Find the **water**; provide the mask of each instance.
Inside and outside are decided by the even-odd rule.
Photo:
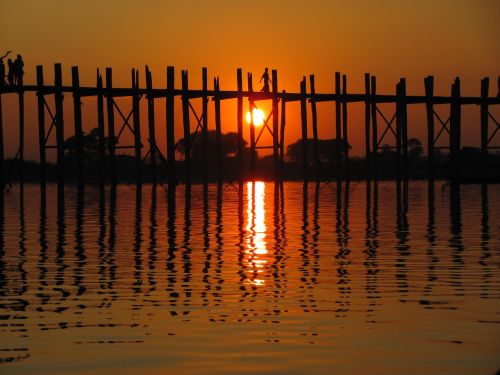
[[[427,182],[410,182],[408,189],[391,181],[368,186],[363,182],[354,182],[349,185],[285,183],[281,189],[272,183],[257,182],[240,185],[178,186],[175,192],[147,185],[138,190],[133,186],[121,186],[102,195],[97,188],[86,187],[84,194],[66,186],[64,200],[58,199],[56,186],[49,186],[44,200],[37,185],[26,185],[22,201],[18,187],[5,194],[0,224],[0,374],[325,374],[386,373],[493,374],[500,366],[500,185],[467,185],[457,188],[439,182],[429,191]]]

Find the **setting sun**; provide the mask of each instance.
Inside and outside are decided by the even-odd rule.
[[[259,126],[263,124],[264,123],[265,115],[263,111],[259,109],[255,108],[253,110],[253,122],[255,126]],[[246,120],[248,123],[249,125],[252,121],[252,116],[249,110],[246,115]]]

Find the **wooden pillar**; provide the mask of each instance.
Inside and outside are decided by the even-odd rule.
[[[349,173],[349,148],[348,127],[348,123],[347,100],[347,88],[346,75],[342,75],[342,123],[343,137],[342,135],[343,142],[342,142],[344,149],[344,161],[345,171],[344,175],[347,180]]]
[[[488,106],[489,84],[489,79],[490,78],[486,77],[481,80],[481,94],[480,113],[481,135],[481,146],[482,172],[483,178],[487,177],[488,167],[488,113],[489,111]]]
[[[152,83],[152,75],[147,65],[146,67],[146,82],[147,92],[148,120],[148,125],[149,147],[150,162],[152,183],[156,184],[157,180],[156,161],[156,148],[155,123],[155,118],[154,97]]]
[[[220,89],[219,82],[219,77],[214,78],[214,90],[215,112],[215,119],[216,141],[217,169],[218,183],[222,182],[223,178],[223,159],[222,142],[221,121],[221,117],[220,98],[219,93]]]
[[[427,128],[427,148],[428,170],[428,180],[434,180],[435,176],[435,149],[434,138],[435,134],[434,127],[434,110],[433,106],[434,86],[434,76],[427,76],[424,80],[426,99],[426,106]]]
[[[45,187],[46,181],[46,159],[45,136],[45,112],[44,91],[43,66],[39,65],[36,67],[37,81],[37,93],[38,115],[38,136],[39,154],[40,176],[40,184]]]
[[[75,140],[76,152],[77,172],[78,184],[81,185],[84,181],[83,142],[82,118],[81,107],[81,98],[79,90],[79,72],[77,66],[73,66],[71,70],[72,72],[73,103],[74,107],[74,124]]]
[[[184,147],[185,153],[184,155],[185,181],[188,185],[191,181],[191,150],[190,127],[189,100],[188,95],[188,74],[187,70],[183,70],[181,74],[182,76],[182,100],[183,120],[184,142]]]
[[[396,85],[396,144],[397,166],[397,175],[398,181],[402,176],[402,118],[401,99],[402,101],[401,94],[401,80]]]
[[[64,132],[63,109],[62,77],[61,64],[57,63],[55,66],[55,118],[56,134],[57,156],[57,180],[59,185],[62,185],[64,182]]]
[[[253,91],[253,84],[252,73],[248,73],[248,81],[249,103],[249,108],[251,121],[250,122],[250,131],[251,151],[251,155],[250,159],[252,180],[254,178],[255,172],[256,153],[255,130],[254,121],[253,117],[254,101],[252,97]]]
[[[315,176],[316,180],[319,180],[320,161],[319,156],[319,146],[317,124],[317,113],[315,93],[315,78],[312,74],[309,76],[310,80],[310,88],[311,96],[310,100],[311,108],[311,115],[313,138],[313,148],[314,158]]]
[[[174,119],[174,104],[175,96],[174,89],[175,91],[174,80],[175,76],[174,67],[170,65],[167,69],[167,85],[166,108],[166,143],[167,153],[168,175],[168,181],[169,185],[175,185],[176,183],[175,151],[175,142]]]
[[[202,71],[202,144],[203,166],[203,179],[205,183],[207,181],[208,165],[208,98],[207,94],[208,88],[208,81],[207,68],[203,66]]]
[[[372,130],[372,151],[373,175],[375,179],[378,179],[378,136],[377,113],[376,90],[376,76],[371,76],[371,108]]]
[[[18,86],[19,120],[19,182],[21,186],[24,184],[24,154],[25,122],[24,99],[24,89],[23,85],[22,76],[19,77]]]
[[[459,163],[460,155],[461,133],[461,115],[460,92],[460,81],[458,77],[457,77],[452,85],[451,95],[450,124],[450,148],[451,170],[452,175],[454,178],[458,176],[460,166]]]
[[[4,167],[5,169],[4,162],[4,146],[3,127],[3,123],[2,100],[2,93],[4,85],[4,78],[0,76],[0,201],[0,209],[4,210],[3,209],[3,190],[5,186]]]
[[[286,114],[286,104],[285,95],[286,91],[284,89],[282,92],[283,95],[281,101],[281,112],[280,133],[280,160],[281,176],[283,176],[284,162],[285,150],[285,146],[284,142],[285,138]]]
[[[237,103],[237,120],[238,142],[237,146],[238,148],[238,161],[240,169],[239,178],[242,179],[242,172],[244,164],[243,149],[243,98],[242,93],[243,89],[242,74],[242,69],[238,67],[237,72],[237,88],[238,92]]]
[[[116,172],[115,151],[116,141],[114,127],[114,101],[112,91],[112,68],[106,68],[106,81],[107,109],[108,131],[108,142],[109,164],[109,169],[110,181],[112,185],[116,185]]]
[[[341,119],[341,91],[340,72],[335,72],[335,114],[336,136],[336,152],[335,156],[336,164],[336,171],[337,179],[340,178],[341,173],[341,169],[342,141],[341,134],[342,130]]]
[[[365,155],[366,171],[366,175],[367,179],[370,179],[372,173],[371,168],[370,133],[370,77],[369,73],[365,73],[364,77],[365,89],[365,122]]]
[[[277,70],[273,69],[272,72],[272,89],[273,97],[272,101],[273,125],[273,148],[274,166],[274,170],[275,178],[279,177],[279,167],[280,163],[279,154],[279,110],[278,85],[278,81]]]
[[[307,122],[307,102],[306,81],[306,77],[303,77],[300,85],[301,103],[301,119],[302,141],[302,152],[303,174],[303,178],[306,182],[308,179],[308,145]]]
[[[104,119],[104,100],[103,83],[102,76],[97,68],[97,82],[96,86],[97,90],[97,118],[98,140],[98,159],[99,179],[99,183],[102,187],[104,183],[104,176],[105,154],[105,142]]]
[[[400,112],[401,120],[401,138],[402,160],[402,177],[406,180],[408,177],[408,170],[409,166],[408,161],[408,142],[407,119],[407,113],[406,90],[406,81],[403,77],[400,80],[400,104],[401,114]]]
[[[138,70],[132,69],[132,86],[133,94],[132,98],[133,118],[134,139],[134,143],[136,176],[136,180],[137,184],[142,184],[142,158],[141,151],[142,145],[141,140],[140,117],[140,98],[138,90],[139,90],[139,79]]]

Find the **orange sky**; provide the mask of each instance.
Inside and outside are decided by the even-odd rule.
[[[377,75],[379,92],[393,93],[398,79],[406,76],[409,94],[423,94],[423,77],[429,74],[436,75],[436,94],[449,94],[451,83],[455,76],[462,77],[462,94],[478,95],[482,76],[492,76],[491,94],[497,94],[496,78],[499,74],[500,53],[498,49],[500,2],[496,1],[326,1],[198,1],[120,0],[113,1],[87,0],[83,1],[28,0],[3,2],[0,6],[0,53],[10,49],[23,55],[25,62],[25,83],[34,83],[35,65],[44,64],[46,82],[53,83],[53,62],[63,63],[64,83],[70,84],[70,66],[79,65],[82,85],[95,85],[95,68],[114,67],[114,85],[130,86],[130,68],[141,68],[141,84],[144,84],[143,67],[148,64],[153,73],[154,86],[165,87],[165,66],[176,66],[176,86],[180,88],[180,69],[189,69],[191,87],[200,88],[201,66],[208,66],[210,88],[214,74],[220,76],[221,89],[236,89],[236,67],[254,73],[254,86],[259,89],[258,80],[265,66],[278,69],[280,90],[298,91],[301,76],[315,73],[318,92],[332,92],[334,71],[340,71],[348,75],[348,91],[363,92],[363,73],[368,72]],[[16,152],[17,117],[16,98],[12,95],[3,95],[6,157]],[[349,132],[354,154],[363,154],[363,131],[362,105],[351,105],[349,112]],[[26,95],[26,143],[34,145],[26,151],[26,158],[37,158],[36,128],[36,103],[33,95]],[[464,145],[476,145],[479,141],[479,111],[477,107],[467,107],[463,111]],[[323,103],[318,106],[320,138],[332,137],[334,133],[334,103]],[[425,140],[425,119],[421,106],[409,109],[409,134]],[[296,140],[300,133],[298,104],[290,104],[287,113],[287,142]],[[223,103],[223,131],[235,130],[236,116],[236,102]],[[87,131],[95,126],[95,100],[84,99],[84,126]],[[164,149],[164,101],[159,100],[157,106],[157,136],[161,149]],[[65,117],[66,135],[72,134],[71,97],[66,94]],[[177,136],[181,134],[181,117],[178,111],[176,121]],[[209,126],[213,128],[213,103],[209,104]],[[147,130],[145,106],[142,113],[142,129]],[[444,116],[448,108],[437,108]],[[130,106],[124,101],[124,110]]]

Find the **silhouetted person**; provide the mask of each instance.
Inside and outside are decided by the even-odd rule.
[[[9,85],[13,86],[15,84],[14,65],[13,61],[9,57],[8,62],[8,81]]]
[[[15,84],[20,85],[22,85],[24,72],[24,63],[22,59],[22,56],[18,54],[16,59],[13,64],[14,74]]]
[[[263,86],[261,90],[259,91],[267,93],[270,91],[269,86],[269,82],[271,82],[270,78],[269,77],[268,68],[266,67],[264,72],[259,82],[262,82],[260,81],[264,80]]]
[[[3,59],[9,55],[12,51],[9,51],[0,57],[0,84],[5,84],[5,76],[6,78],[5,70],[5,66],[3,60]]]

